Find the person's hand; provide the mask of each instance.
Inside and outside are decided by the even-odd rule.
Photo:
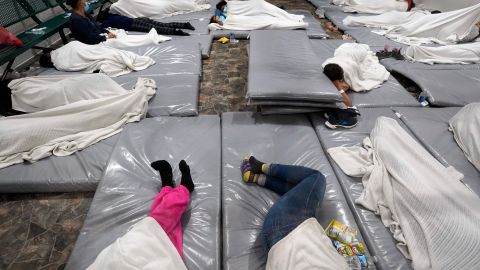
[[[116,38],[116,35],[114,33],[110,32],[109,31],[107,35],[109,39],[110,38]]]

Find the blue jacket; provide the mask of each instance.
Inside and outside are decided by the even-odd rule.
[[[69,21],[69,27],[75,39],[83,43],[92,45],[97,44],[106,40],[106,37],[101,35],[101,34],[109,32],[93,19],[90,15],[86,15],[86,17],[81,16],[74,12],[72,12]]]

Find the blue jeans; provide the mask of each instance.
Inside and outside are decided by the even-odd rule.
[[[274,204],[266,215],[261,233],[263,236],[267,251],[274,245],[307,219],[315,216],[316,211],[322,202],[324,196],[326,185],[325,176],[318,171],[306,167],[298,166],[275,164],[271,164],[266,179],[264,187],[269,189],[283,196]]]

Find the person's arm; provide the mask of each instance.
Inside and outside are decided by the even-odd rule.
[[[353,105],[352,101],[351,100],[347,94],[345,90],[339,90],[340,93],[343,99],[344,104],[348,107],[352,107]]]

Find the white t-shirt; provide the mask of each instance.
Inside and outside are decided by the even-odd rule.
[[[325,233],[322,227],[314,217],[306,220],[271,248],[268,254],[268,258],[266,270],[305,270],[310,269],[341,270],[348,270],[349,268],[345,260],[334,248],[331,241]]]

